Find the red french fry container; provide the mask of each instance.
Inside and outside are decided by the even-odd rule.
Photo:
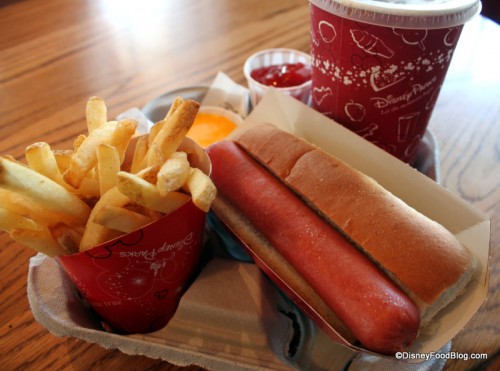
[[[107,326],[117,333],[145,333],[155,331],[165,326],[175,312],[180,298],[191,282],[198,269],[202,252],[206,213],[196,207],[191,200],[176,210],[140,229],[74,255],[58,256],[56,259],[73,283],[81,296]],[[188,152],[191,164],[203,170],[206,174],[210,174],[210,161],[203,149],[190,139],[186,139],[180,149]]]

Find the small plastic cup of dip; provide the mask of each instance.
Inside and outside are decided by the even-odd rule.
[[[201,147],[206,148],[211,144],[223,139],[229,135],[234,129],[243,122],[243,118],[233,111],[217,106],[201,106],[190,130],[188,131],[187,136],[197,142]]]
[[[312,107],[407,163],[413,163],[434,107],[464,23],[479,12],[482,5],[478,0],[310,0],[312,75]]]
[[[259,102],[269,88],[273,87],[281,92],[291,96],[306,104],[309,102],[311,90],[311,59],[309,54],[292,49],[284,48],[271,49],[263,50],[252,55],[247,59],[244,65],[243,70],[250,92],[251,103],[254,107]]]

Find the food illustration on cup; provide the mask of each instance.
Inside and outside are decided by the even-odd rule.
[[[317,104],[321,104],[324,100],[333,95],[332,90],[330,87],[320,86],[322,87],[314,87],[313,90],[313,101],[317,103]]]
[[[374,123],[369,124],[369,125],[357,130],[353,130],[355,133],[362,137],[366,139],[368,139],[373,136],[375,132],[378,128],[378,125]]]
[[[389,59],[394,55],[394,51],[385,45],[383,41],[374,35],[366,31],[357,29],[351,29],[350,31],[352,39],[358,47],[367,53]]]
[[[396,35],[400,36],[405,43],[409,45],[416,45],[420,46],[421,50],[424,51],[425,49],[425,45],[423,42],[427,36],[428,31],[426,29],[422,30],[415,30],[397,29],[392,30]]]
[[[361,122],[365,118],[366,112],[366,111],[363,105],[359,103],[356,103],[351,100],[350,102],[346,103],[345,107],[344,107],[346,115],[348,116],[351,121],[356,122]]]
[[[328,22],[326,21],[320,21],[318,25],[318,30],[322,40],[327,43],[332,42],[335,38],[337,34],[337,33],[334,26]]]

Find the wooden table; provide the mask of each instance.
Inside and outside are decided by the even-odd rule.
[[[76,136],[85,130],[85,106],[87,98],[96,94],[106,99],[111,117],[131,107],[139,107],[166,91],[191,85],[209,84],[218,71],[223,71],[237,82],[244,83],[242,66],[246,57],[255,51],[269,47],[288,47],[309,51],[309,21],[307,0],[257,1],[253,0],[143,1],[138,2],[67,0],[19,1],[2,1],[0,8],[0,152],[22,160],[26,145],[44,140],[56,148],[67,148]],[[480,17],[467,24],[429,126],[437,138],[440,151],[442,185],[491,216],[491,286],[488,300],[469,324],[453,341],[453,350],[462,353],[488,353],[489,370],[499,366],[498,355],[500,344],[500,86],[499,52],[500,26],[486,19]],[[6,233],[0,233],[0,358],[3,369],[143,369],[178,369],[168,363],[139,356],[128,356],[116,350],[108,350],[76,339],[55,337],[33,319],[26,295],[26,280],[29,258],[36,253],[12,242]],[[476,367],[485,361],[466,361],[448,361],[447,369],[454,370]]]

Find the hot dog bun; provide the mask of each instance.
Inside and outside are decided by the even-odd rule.
[[[222,216],[223,221],[230,223],[237,235],[256,252],[257,257],[262,257],[275,266],[277,271],[283,272],[280,255],[326,304],[361,343],[366,348],[379,353],[390,354],[405,350],[416,338],[420,325],[420,315],[416,306],[385,274],[339,232],[331,226],[282,182],[254,160],[232,141],[222,141],[207,148],[212,164],[212,178],[218,189],[218,197],[213,206],[215,212]],[[231,205],[244,217],[239,226],[227,213],[227,205]],[[262,235],[268,243],[257,250],[253,244],[262,242],[254,240],[253,235]],[[293,274],[284,279],[296,284],[297,275]],[[248,223],[255,229],[254,234],[247,228]]]
[[[281,179],[332,225],[340,231],[371,259],[379,267],[416,303],[420,311],[422,327],[428,326],[435,315],[452,301],[462,292],[473,276],[476,265],[475,257],[448,230],[415,210],[385,189],[371,178],[306,142],[269,124],[261,124],[243,132],[236,140],[250,155]]]

